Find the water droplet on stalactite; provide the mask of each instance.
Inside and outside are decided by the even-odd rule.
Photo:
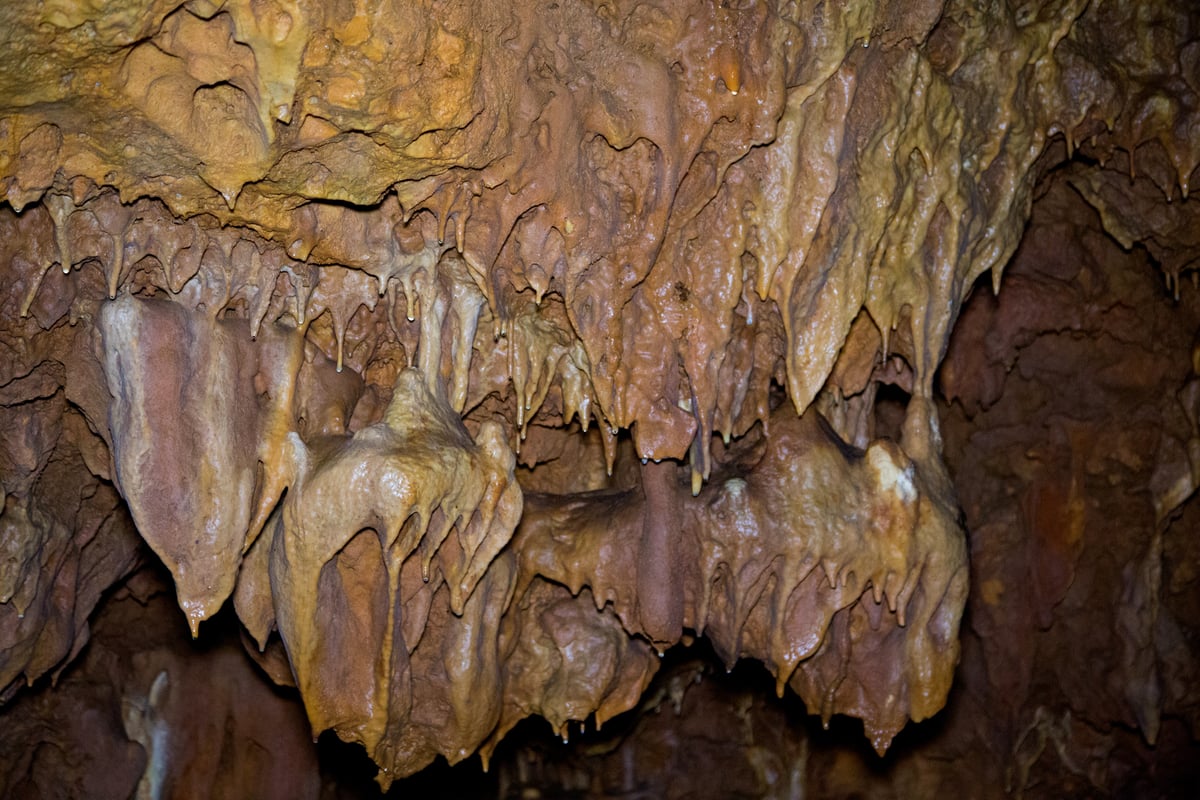
[[[59,258],[59,263],[64,274],[69,274],[72,267],[72,258],[69,239],[67,235],[67,222],[76,209],[76,205],[70,195],[47,195],[44,201],[46,207],[50,214],[54,229],[54,236]]]

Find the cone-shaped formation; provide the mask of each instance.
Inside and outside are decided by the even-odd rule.
[[[523,587],[540,575],[577,592],[586,585],[598,608],[610,604],[627,629],[665,647],[679,641],[684,628],[706,635],[729,667],[743,655],[762,659],[775,674],[780,693],[789,684],[822,716],[848,710],[863,719],[874,745],[882,752],[908,719],[922,720],[939,710],[957,663],[957,628],[968,585],[963,540],[953,501],[891,442],[875,442],[865,453],[855,453],[811,413],[797,419],[788,408],[772,417],[771,435],[726,470],[694,499],[675,466],[646,465],[642,492],[608,493],[577,499],[530,498],[517,542]],[[879,663],[896,665],[881,677]]]
[[[383,421],[363,429],[344,441],[326,441],[303,454],[299,480],[290,488],[270,544],[270,584],[279,628],[315,730],[334,729],[344,738],[361,740],[387,770],[412,771],[412,757],[395,737],[413,738],[408,721],[414,701],[410,657],[422,641],[434,596],[444,583],[453,615],[426,649],[461,650],[459,663],[447,662],[450,700],[498,694],[497,625],[508,604],[510,577],[501,566],[487,570],[511,536],[522,509],[522,496],[513,474],[514,458],[497,425],[487,423],[474,442],[445,400],[428,391],[418,370],[401,372]],[[474,738],[448,720],[447,737],[432,737],[422,746],[451,757],[472,752],[490,727],[487,714],[476,712],[466,728],[483,728]],[[472,717],[466,706],[455,716]],[[488,572],[484,588],[476,587]]]
[[[935,376],[964,301],[985,272],[995,285],[1018,243],[1039,176],[1075,154],[1092,168],[1071,178],[1117,240],[1153,252],[1177,291],[1181,274],[1195,271],[1196,200],[1186,200],[1200,160],[1197,17],[1173,3],[976,3],[452,2],[357,9],[306,0],[219,3],[11,4],[0,12],[7,54],[0,73],[0,403],[8,436],[0,449],[0,694],[63,663],[86,641],[85,611],[134,561],[122,496],[138,532],[170,570],[193,632],[229,598],[260,649],[279,632],[314,728],[363,742],[389,782],[443,754],[453,762],[494,743],[525,714],[542,714],[555,725],[630,709],[657,666],[651,652],[703,633],[725,661],[759,658],[816,713],[857,715],[880,751],[906,722],[936,713],[948,692],[966,589],[966,552],[933,404]],[[1200,469],[1191,451],[1167,460],[1153,492],[1160,522],[1195,490]],[[909,399],[887,442],[877,429],[876,398],[881,386],[899,386]],[[1169,215],[1133,213],[1160,195],[1177,204]],[[518,476],[539,493],[524,508]],[[1154,178],[1126,191],[1141,164]],[[1097,165],[1124,160],[1120,179]]]

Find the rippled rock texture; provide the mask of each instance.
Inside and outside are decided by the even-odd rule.
[[[70,664],[88,640],[88,618],[103,594],[153,555],[166,566],[191,634],[231,603],[253,656],[276,682],[297,687],[311,729],[364,745],[384,787],[443,758],[491,757],[514,725],[534,714],[565,736],[572,721],[601,723],[638,706],[665,649],[704,636],[725,665],[757,659],[814,714],[858,717],[875,751],[945,706],[960,657],[960,620],[971,596],[967,643],[985,653],[983,697],[1020,698],[981,745],[1018,754],[1007,785],[1023,788],[1049,741],[1096,786],[1109,785],[1071,749],[1077,719],[1036,698],[1022,624],[990,610],[1014,591],[1043,631],[1062,607],[1113,621],[1119,665],[1102,699],[1149,741],[1194,712],[1193,603],[1170,600],[1194,584],[1195,553],[1169,536],[1200,480],[1194,317],[1185,277],[1200,272],[1197,201],[1186,199],[1200,159],[1200,19],[1183,4],[1109,3],[391,3],[193,2],[7,4],[0,12],[6,56],[0,71],[0,484],[0,699]],[[123,700],[144,710],[125,731],[148,755],[142,790],[164,778],[155,738],[189,666],[169,666]],[[1022,246],[1038,263],[1000,289],[1037,198],[1052,188],[1090,207]],[[1146,253],[1138,267],[1053,266],[1053,235]],[[1127,518],[1141,533],[1104,568],[1087,566],[1088,530]],[[1055,394],[1054,364],[1090,359],[1101,380],[1050,412],[1038,391]],[[967,425],[1005,412],[1017,428],[995,457]],[[1138,326],[1163,301],[1135,269],[1166,275],[1169,305],[1151,339]],[[1048,352],[1013,390],[1013,368],[1036,339]],[[1071,332],[1120,342],[1094,356],[1075,351]],[[1104,474],[1114,489],[1105,508],[1081,499]],[[1102,601],[1080,589],[1081,576],[1123,589]],[[1035,464],[1003,465],[1020,447]],[[1001,682],[991,671],[1024,653]]]

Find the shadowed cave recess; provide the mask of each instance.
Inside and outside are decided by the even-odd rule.
[[[1200,771],[1200,199],[1200,12],[1190,2],[888,2],[423,2],[148,0],[118,4],[56,2],[0,4],[0,797],[343,798],[434,796],[495,798],[1192,797]]]

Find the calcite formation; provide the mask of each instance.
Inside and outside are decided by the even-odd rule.
[[[0,453],[0,698],[69,663],[87,640],[87,618],[102,592],[136,568],[139,536],[169,571],[192,634],[231,602],[269,675],[298,689],[312,729],[364,744],[385,786],[443,756],[452,763],[494,749],[520,719],[538,714],[566,737],[572,722],[602,723],[637,706],[664,650],[703,635],[726,665],[757,658],[819,716],[854,715],[881,754],[907,722],[936,715],[951,689],[968,586],[968,540],[944,453],[935,381],[964,303],[982,277],[998,292],[1041,181],[1070,162],[1069,182],[1119,243],[1151,252],[1177,295],[1182,274],[1198,272],[1195,200],[1187,200],[1200,158],[1200,20],[1185,4],[1056,2],[486,2],[146,1],[110,6],[66,1],[0,8],[6,56],[0,74],[0,408],[5,434]],[[1082,453],[1029,502],[1038,564],[1031,577],[1038,613],[1048,614],[1071,583]],[[1166,445],[1152,485],[1156,525],[1169,520],[1200,485],[1195,382],[1180,395],[1193,426]],[[1130,568],[1121,619],[1129,672],[1136,672],[1155,613],[1161,535],[1144,564]],[[1161,685],[1130,688],[1136,724],[1154,740]],[[947,372],[942,392],[985,407],[973,374]],[[171,675],[138,690],[142,709],[166,707]],[[153,720],[126,726],[156,763]],[[880,396],[906,398],[889,426]],[[992,347],[982,332],[964,347]]]

